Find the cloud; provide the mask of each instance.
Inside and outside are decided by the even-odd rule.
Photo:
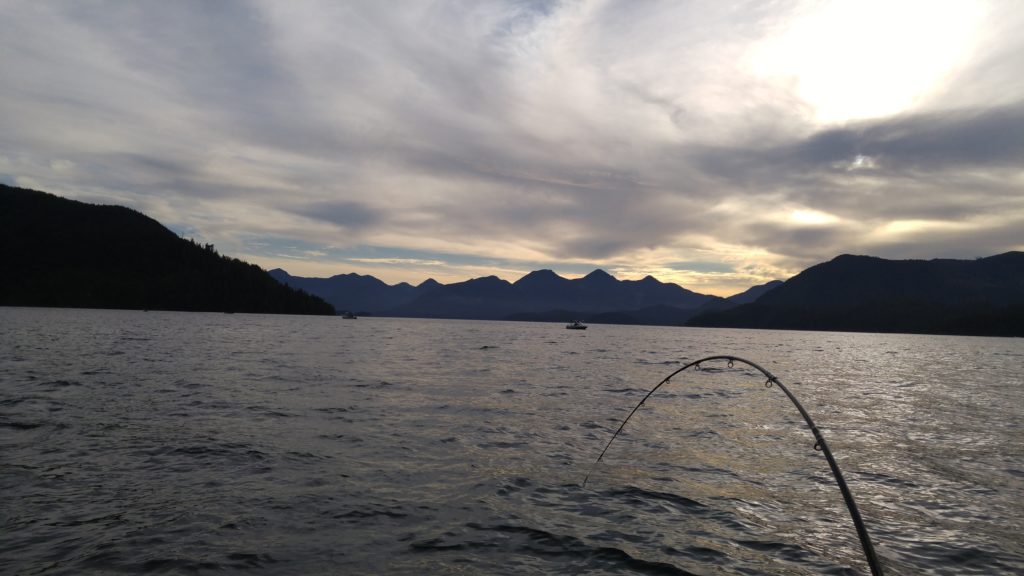
[[[899,113],[824,121],[842,107],[824,110],[806,90],[833,76],[873,98],[883,96],[883,63],[824,71],[816,61],[769,61],[772,54],[806,40],[807,21],[832,26],[829,14],[848,14],[858,3],[607,1],[560,3],[493,0],[407,3],[400,8],[382,2],[267,2],[15,3],[0,22],[0,76],[18,80],[1,84],[0,170],[6,178],[69,196],[129,204],[176,228],[189,231],[227,252],[271,260],[261,241],[284,238],[320,258],[318,270],[355,265],[337,251],[373,247],[379,266],[403,266],[404,251],[417,250],[417,274],[435,265],[438,278],[454,269],[453,257],[475,258],[479,268],[607,266],[634,273],[684,274],[677,262],[711,263],[687,278],[704,283],[763,281],[847,251],[918,257],[990,253],[1023,245],[1011,231],[1024,214],[1020,160],[1024,155],[1024,70],[1017,24],[1024,24],[1014,2],[989,2],[963,19],[946,18],[940,24],[891,18],[882,31],[912,47],[915,33],[949,31],[964,47],[921,75],[878,109],[899,105]],[[861,5],[860,29],[870,36],[870,13],[882,4]],[[938,222],[917,233],[891,223]],[[923,55],[894,53],[893,62],[914,62]]]
[[[347,201],[340,202],[320,202],[303,205],[298,210],[299,214],[312,218],[326,221],[347,229],[364,229],[380,222],[383,216],[378,210],[369,207],[362,203]]]
[[[396,258],[350,258],[349,261],[367,264],[378,264],[404,266],[418,266],[423,267],[447,265],[446,261],[435,259]]]
[[[719,227],[720,235],[782,255],[796,268],[841,252],[859,252],[891,257],[933,257],[967,253],[987,254],[1021,247],[1020,235],[990,233],[1010,228],[1024,216],[1020,158],[1024,158],[1024,102],[998,107],[920,113],[827,129],[790,142],[767,146],[737,145],[730,148],[696,149],[692,155],[703,171],[715,175],[722,184],[722,202],[733,203],[728,213],[736,224]],[[958,226],[929,226],[927,234],[894,233],[887,225],[893,221],[917,220],[954,223]],[[791,218],[792,214],[814,213],[822,214],[817,225],[809,226],[806,218]]]
[[[669,267],[681,270],[690,270],[698,272],[719,273],[724,273],[735,272],[734,267],[728,264],[719,262],[685,261],[669,263]]]

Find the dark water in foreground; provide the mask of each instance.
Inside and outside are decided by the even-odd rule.
[[[719,368],[681,375],[643,407],[583,489],[580,482],[611,433],[644,392],[685,361],[716,353],[732,353],[762,363],[793,390],[822,427],[854,493],[889,574],[1022,574],[1024,562],[1024,339],[1010,339],[598,326],[582,333],[547,324],[0,308],[0,574],[144,573],[377,574],[851,574],[867,572],[856,536],[826,464],[798,415],[778,389],[768,389],[748,370]]]

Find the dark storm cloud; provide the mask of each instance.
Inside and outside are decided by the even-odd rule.
[[[715,175],[750,184],[760,181],[768,185],[789,183],[798,184],[815,175],[847,175],[861,168],[877,175],[895,176],[912,171],[952,172],[964,168],[1016,168],[1024,157],[1024,102],[992,109],[970,109],[915,115],[860,124],[845,128],[824,130],[796,142],[774,143],[765,148],[736,146],[695,149],[693,154],[700,167]],[[858,156],[870,164],[862,167],[855,165]]]
[[[316,202],[301,207],[296,213],[308,217],[332,223],[347,229],[362,229],[377,224],[382,220],[384,215],[379,211],[358,202],[340,201],[342,202]]]
[[[997,167],[1017,166],[1024,157],[1024,102],[993,110],[969,111],[926,115],[875,127],[865,132],[868,141],[867,154],[874,154],[877,148],[883,167],[897,170],[909,168],[923,170],[937,169],[952,170],[963,167]]]
[[[719,225],[718,233],[749,245],[762,246],[778,254],[785,254],[795,266],[804,266],[838,252],[861,252],[896,258],[942,255],[968,256],[1020,248],[1023,190],[1018,176],[1024,164],[1024,102],[995,107],[913,114],[821,131],[799,140],[758,146],[696,147],[680,155],[692,159],[697,169],[721,182],[720,197],[732,197],[752,214],[771,213],[772,207],[787,206],[821,211],[837,219],[813,225],[787,221],[784,211],[764,221]],[[890,221],[923,221],[922,232],[887,236],[879,232]],[[949,222],[948,226],[926,222]]]
[[[694,155],[700,168],[739,187],[748,193],[781,194],[789,200],[861,221],[880,218],[956,219],[1020,206],[1020,184],[994,176],[1018,172],[1024,160],[1024,102],[988,110],[980,109],[913,115],[820,132],[802,140],[764,148],[721,148],[697,150]]]
[[[869,124],[859,131],[831,131],[804,145],[797,155],[811,158],[820,150],[827,150],[832,162],[848,160],[857,154],[874,158],[880,169],[895,172],[910,170],[932,170],[951,171],[964,167],[995,167],[1018,166],[1024,155],[1024,102],[992,109],[969,109],[917,115]]]
[[[902,241],[893,241],[880,243],[872,247],[872,254],[878,254],[888,258],[903,259],[926,259],[936,257],[966,259],[988,256],[1009,251],[1020,250],[1022,233],[1024,229],[1024,217],[1016,216],[996,225],[948,231],[940,234],[924,232]],[[933,252],[922,255],[921,244],[926,244]]]
[[[857,230],[836,226],[795,226],[790,223],[781,222],[762,222],[745,225],[745,229],[740,236],[748,242],[758,245],[785,249],[784,253],[795,259],[820,259],[822,247],[829,247],[832,252],[838,249],[842,253],[844,247],[849,250],[858,245]]]

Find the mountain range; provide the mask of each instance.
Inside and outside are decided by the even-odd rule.
[[[341,311],[388,316],[439,318],[541,321],[563,321],[580,318],[593,322],[608,323],[681,325],[696,313],[729,308],[751,301],[782,282],[774,282],[756,287],[727,299],[694,292],[673,283],[663,283],[650,276],[637,280],[619,280],[599,268],[579,279],[567,279],[549,270],[533,271],[512,283],[492,275],[445,285],[430,279],[416,286],[405,283],[389,285],[372,276],[346,274],[325,278],[309,278],[293,276],[280,269],[270,270],[270,275],[285,284],[320,296]]]
[[[278,268],[269,273],[279,281],[323,297],[338,309],[387,316],[565,322],[576,318],[595,323],[878,332],[934,333],[1008,336],[1024,336],[1024,252],[1012,252],[973,260],[889,260],[868,256],[843,255],[808,269],[784,282],[774,281],[726,298],[702,294],[648,276],[641,280],[619,280],[599,269],[580,279],[566,279],[549,270],[534,271],[513,282],[490,276],[444,285],[431,279],[417,286],[402,284],[391,286],[371,276],[348,274],[325,278],[297,278]]]

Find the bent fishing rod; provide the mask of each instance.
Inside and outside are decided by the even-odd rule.
[[[873,576],[882,576],[883,573],[873,546],[854,499],[832,454],[823,436],[808,413],[786,386],[775,376],[754,362],[739,357],[728,355],[715,355],[696,360],[681,367],[666,377],[647,393],[625,418],[591,467],[583,482],[584,489],[590,476],[607,451],[632,417],[656,391],[677,375],[692,367],[699,371],[703,362],[725,360],[731,369],[735,362],[743,363],[757,370],[766,377],[765,386],[770,388],[774,385],[781,389],[797,409],[809,427],[815,439],[814,450],[823,452],[841,492],[854,524],[868,564]]]

